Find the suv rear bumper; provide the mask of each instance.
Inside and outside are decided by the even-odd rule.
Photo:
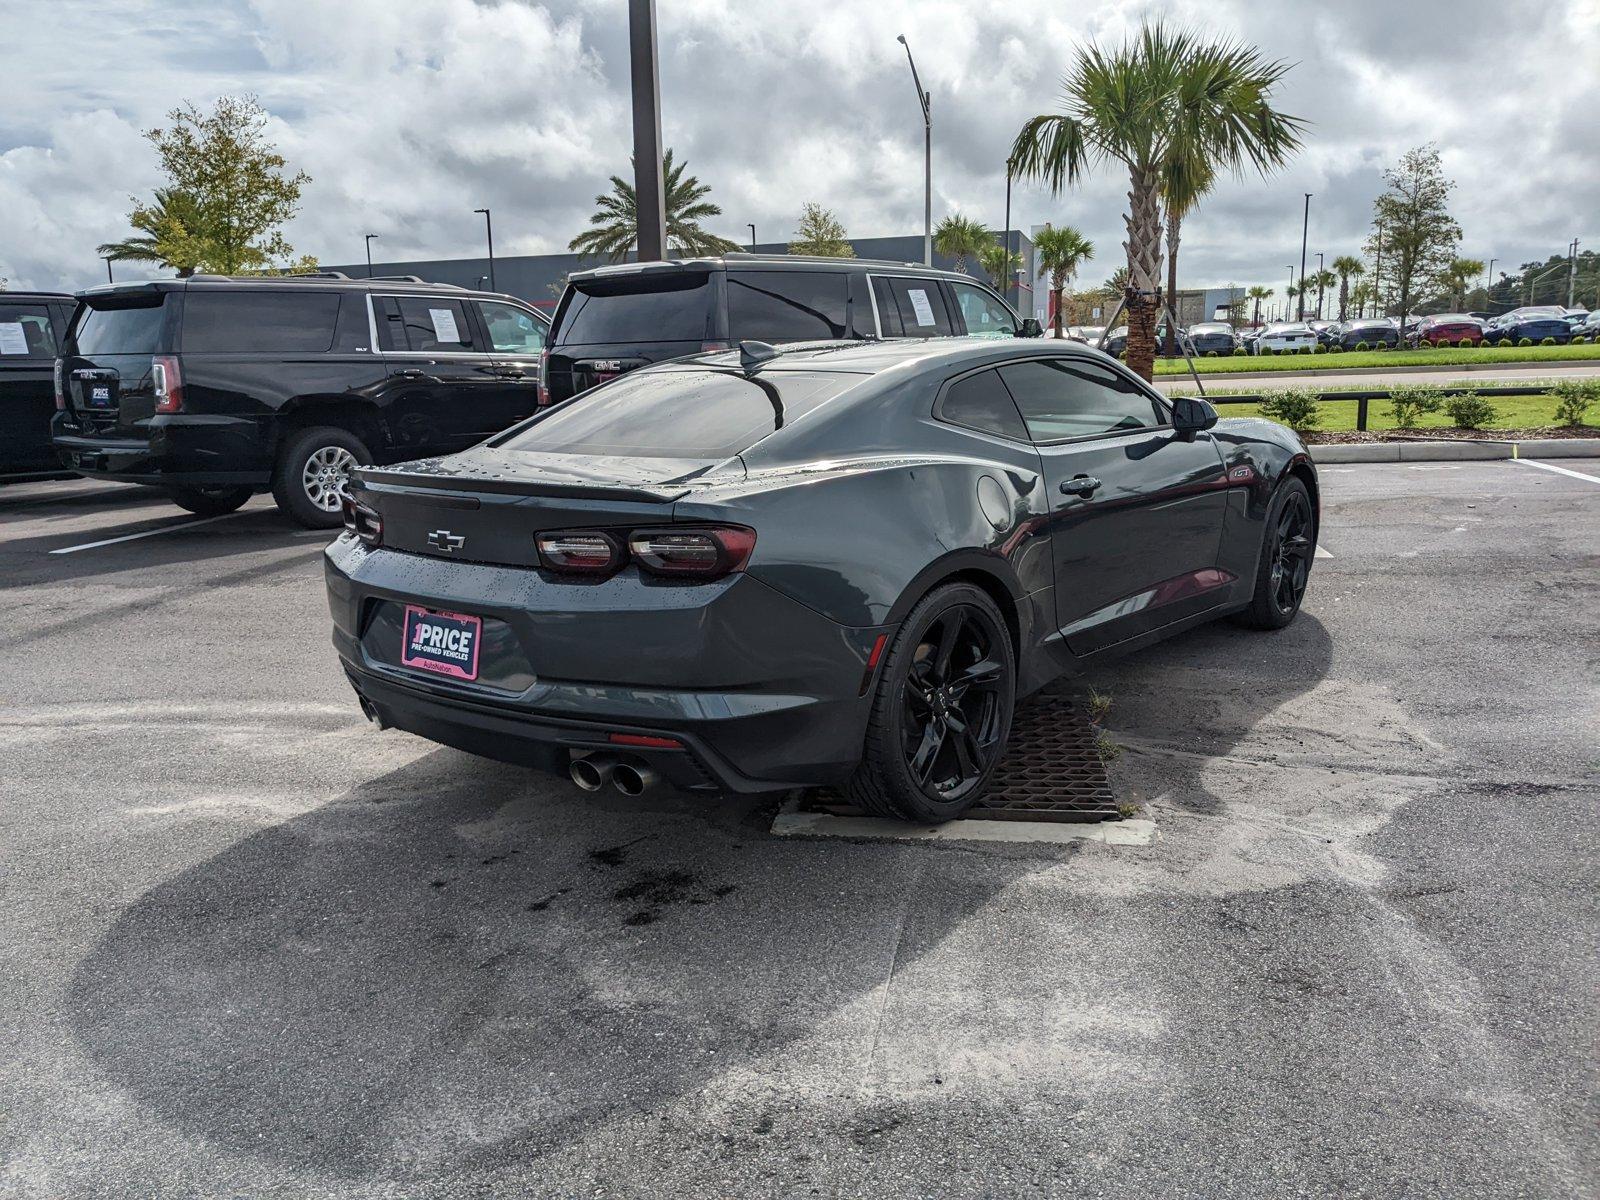
[[[245,418],[205,415],[161,415],[141,423],[148,431],[148,438],[84,432],[71,412],[57,412],[52,421],[52,444],[63,466],[84,476],[128,482],[161,485],[266,485],[270,480],[271,462],[258,421]]]

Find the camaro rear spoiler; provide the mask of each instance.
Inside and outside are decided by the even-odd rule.
[[[526,496],[548,496],[580,499],[638,501],[670,504],[686,496],[693,489],[685,485],[647,486],[599,481],[567,481],[544,478],[499,478],[487,475],[436,473],[379,467],[364,467],[353,472],[362,488],[378,493],[399,494],[433,491],[480,493]]]

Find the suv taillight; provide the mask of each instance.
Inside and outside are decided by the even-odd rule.
[[[178,359],[174,356],[163,355],[152,358],[152,370],[153,390],[156,401],[154,412],[159,413],[178,413],[183,411],[183,388],[181,371]]]
[[[341,513],[346,530],[355,534],[363,544],[373,548],[380,546],[382,542],[383,523],[381,515],[371,508],[352,499],[349,494],[340,496]]]
[[[65,411],[67,407],[65,387],[64,361],[58,357],[54,363],[54,396],[55,406],[57,410]]]
[[[714,579],[745,570],[756,541],[755,531],[741,526],[690,526],[635,530],[622,537],[619,530],[575,530],[540,533],[535,538],[542,565],[560,573],[607,576],[622,568],[630,559],[651,575],[685,578]]]

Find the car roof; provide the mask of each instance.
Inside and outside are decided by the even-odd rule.
[[[185,278],[160,279],[103,284],[78,291],[74,294],[77,299],[144,292],[224,289],[231,290],[247,289],[304,288],[310,290],[327,288],[368,292],[436,294],[442,292],[469,298],[507,301],[529,308],[531,303],[511,294],[465,288],[454,284],[429,282],[414,276],[380,276],[352,278],[339,272],[319,272],[276,276],[198,274]]]
[[[873,375],[904,366],[936,368],[945,371],[1041,356],[1081,358],[1102,363],[1113,361],[1108,356],[1082,343],[1038,338],[944,337],[790,343],[772,348],[777,354],[757,368],[757,374],[769,371],[837,372]],[[688,367],[738,367],[742,358],[739,349],[686,356],[659,364],[654,370]]]
[[[570,273],[569,280],[573,282],[630,275],[665,274],[683,272],[752,269],[802,272],[819,270],[872,272],[967,282],[990,288],[987,282],[974,276],[915,263],[871,259],[737,252],[731,252],[720,256],[705,256],[685,259],[613,264]]]

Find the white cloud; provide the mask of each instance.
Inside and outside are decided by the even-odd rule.
[[[609,173],[626,173],[630,154],[624,0],[338,0],[56,0],[50,20],[24,24],[13,5],[0,14],[0,42],[9,46],[8,108],[0,116],[0,272],[18,286],[80,286],[100,278],[93,245],[125,235],[126,198],[158,183],[153,153],[139,135],[179,101],[253,90],[272,113],[279,147],[314,179],[289,234],[298,249],[335,262],[360,258],[362,233],[379,232],[381,257],[440,257],[475,253],[481,243],[476,207],[493,207],[498,251],[556,251],[582,226]],[[1083,37],[1120,38],[1144,12],[1122,4],[1042,6],[1027,0],[978,6],[966,0],[659,0],[665,136],[725,208],[717,231],[738,238],[752,220],[764,241],[788,237],[803,200],[826,203],[859,235],[919,232],[922,212],[920,119],[897,33],[906,32],[935,101],[935,216],[954,208],[1000,224],[1007,145],[1024,117],[1053,109],[1057,83]],[[1295,64],[1284,89],[1283,106],[1314,121],[1305,153],[1273,180],[1224,181],[1185,228],[1184,278],[1191,283],[1278,282],[1299,251],[1300,193],[1314,191],[1311,251],[1350,252],[1363,236],[1382,167],[1422,140],[1437,140],[1453,177],[1468,252],[1510,263],[1551,253],[1573,236],[1600,238],[1589,206],[1600,180],[1600,74],[1578,66],[1600,60],[1600,21],[1585,2],[1508,14],[1501,5],[1462,0],[1441,23],[1425,7],[1361,0],[1270,21],[1243,0],[1181,0],[1147,9],[1219,36],[1243,36]],[[1030,184],[1016,189],[1014,224],[1078,223],[1101,247],[1089,279],[1116,266],[1126,180],[1109,168],[1059,199]]]

